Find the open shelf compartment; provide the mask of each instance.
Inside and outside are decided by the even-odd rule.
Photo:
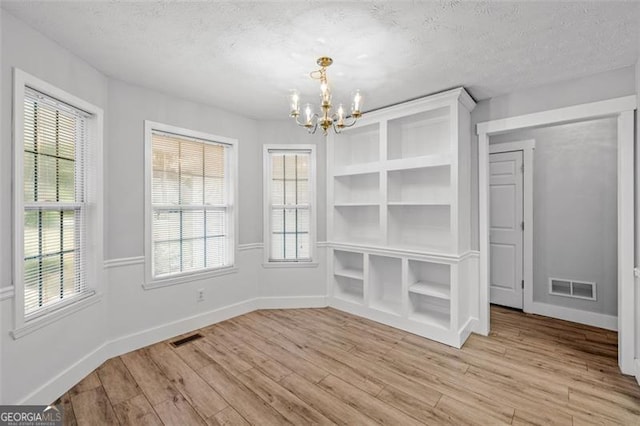
[[[388,145],[387,152],[389,160],[417,157],[450,153],[450,110],[448,106],[436,109],[419,113],[388,121]]]
[[[402,311],[402,262],[400,258],[374,255],[369,255],[369,273],[370,305],[372,308],[397,315],[401,315]]]
[[[375,205],[369,206],[363,205],[357,206],[335,206],[333,219],[334,223],[333,235],[333,239],[338,242],[342,242],[366,244],[375,244],[379,243],[380,237],[380,218],[379,206]]]
[[[448,205],[451,201],[450,174],[450,166],[440,166],[436,167],[431,167],[402,170],[388,171],[388,203],[392,205],[414,204],[418,205],[422,204],[431,205]]]
[[[362,253],[353,252],[338,250],[334,250],[334,260],[333,267],[334,275],[354,279],[363,280],[363,273],[364,257]]]
[[[334,144],[334,165],[337,169],[353,165],[376,162],[380,160],[380,155],[379,151],[380,143],[380,137],[379,124],[375,123],[369,125],[356,127],[351,129],[345,129],[340,136],[339,143]]]
[[[413,294],[449,300],[451,296],[451,270],[448,264],[421,261],[409,259],[408,264],[408,280],[409,284],[408,291]]]
[[[390,246],[406,249],[439,252],[446,252],[450,250],[452,242],[450,223],[450,205],[390,205],[388,207],[388,242]]]
[[[377,173],[369,173],[354,175],[340,176],[334,178],[334,205],[355,205],[378,204],[380,200],[380,175]]]
[[[409,318],[413,320],[417,321],[448,330],[450,326],[451,311],[450,300],[409,292]]]

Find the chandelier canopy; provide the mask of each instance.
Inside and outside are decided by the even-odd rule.
[[[310,78],[320,81],[320,112],[316,113],[312,104],[309,103],[305,104],[302,118],[300,108],[300,93],[296,90],[292,90],[289,97],[290,101],[290,115],[296,122],[300,126],[307,128],[308,132],[312,134],[316,132],[319,125],[322,129],[325,136],[331,126],[336,133],[340,133],[344,128],[353,126],[358,119],[362,116],[362,106],[363,98],[359,90],[355,91],[352,97],[352,103],[348,116],[343,105],[339,104],[335,113],[332,109],[332,95],[326,74],[326,70],[333,62],[332,58],[328,57],[321,57],[316,60],[321,69],[310,72]]]

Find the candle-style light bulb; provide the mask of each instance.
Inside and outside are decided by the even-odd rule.
[[[313,116],[314,116],[313,106],[310,104],[306,104],[304,109],[305,119],[305,125],[310,126],[312,125]]]
[[[362,95],[358,89],[354,94],[351,112],[354,115],[360,115],[362,108],[362,103],[363,99]]]
[[[291,90],[290,93],[289,97],[290,103],[290,115],[293,116],[298,116],[300,112],[300,107],[299,103],[300,99],[299,92],[296,90]]]
[[[344,119],[345,113],[344,109],[343,104],[339,104],[337,111],[337,125],[340,126],[344,126]]]

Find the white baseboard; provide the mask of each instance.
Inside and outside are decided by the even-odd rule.
[[[637,358],[633,361],[635,361],[635,376],[636,380],[640,386],[640,358]]]
[[[327,307],[328,305],[327,297],[323,295],[319,295],[317,296],[301,296],[279,297],[264,297],[257,299],[257,309],[283,309],[306,308],[318,308]]]
[[[589,311],[585,311],[544,303],[534,301],[527,312],[551,317],[574,322],[597,327],[610,330],[617,331],[618,325],[618,317]]]
[[[479,320],[476,318],[472,317],[468,319],[468,320],[460,330],[458,334],[460,339],[460,345],[462,346],[466,341],[470,335],[474,330],[478,328]]]
[[[247,300],[144,330],[111,340],[106,342],[73,364],[31,393],[15,403],[20,405],[33,404],[49,404],[66,392],[77,383],[110,358],[121,355],[164,340],[219,322],[260,309],[294,308],[327,307],[327,298],[323,296],[303,296],[301,297],[276,297],[256,298]]]

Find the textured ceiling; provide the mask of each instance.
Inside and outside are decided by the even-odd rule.
[[[2,1],[2,7],[112,77],[261,119],[287,117],[286,95],[289,89],[298,88],[311,101],[317,101],[318,84],[308,78],[318,56],[329,55],[335,59],[328,75],[337,100],[346,99],[351,89],[360,88],[366,95],[365,109],[380,107],[457,86],[465,86],[476,99],[482,99],[524,88],[600,72],[634,64],[638,56],[639,2],[469,2],[455,1],[421,2],[144,2],[33,2]]]

